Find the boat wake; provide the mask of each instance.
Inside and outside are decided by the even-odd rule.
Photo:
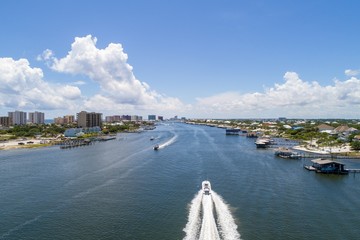
[[[162,144],[160,144],[158,145],[160,149],[163,148],[164,148],[170,145],[176,141],[177,137],[177,135],[174,135],[173,137],[166,142]]]
[[[230,239],[235,240],[240,240],[240,235],[237,230],[237,226],[227,204],[223,200],[217,193],[211,190],[211,194],[207,194],[201,189],[195,196],[191,203],[188,218],[188,222],[183,230],[186,234],[183,240],[226,240]]]

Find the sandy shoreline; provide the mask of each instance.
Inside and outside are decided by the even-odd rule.
[[[17,139],[15,140],[11,140],[4,142],[0,142],[0,150],[9,150],[23,148],[29,148],[42,147],[49,146],[49,144],[51,140],[49,139],[31,139],[21,140]],[[24,144],[19,144],[19,143],[23,143]]]
[[[54,140],[55,139],[31,139],[21,140],[17,139],[15,140],[11,140],[4,142],[0,142],[0,150],[9,150],[23,148],[27,148],[44,147],[49,146],[50,142]],[[341,153],[345,153],[354,152],[350,150],[350,146],[334,147],[309,148],[304,146],[299,145],[297,146],[292,147],[292,149],[306,152],[320,154]],[[25,143],[22,145],[18,143],[20,143]],[[31,142],[33,143],[28,143]]]
[[[330,147],[312,148],[308,148],[298,145],[300,146],[296,146],[292,147],[293,149],[302,151],[307,152],[315,153],[320,154],[341,153],[347,153],[352,152],[350,148],[350,146],[336,147]]]

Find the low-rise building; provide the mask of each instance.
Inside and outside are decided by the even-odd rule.
[[[97,133],[101,132],[101,128],[97,126],[96,127],[84,128],[74,128],[66,129],[64,133],[64,136],[67,137],[77,137],[87,133]]]
[[[330,133],[334,130],[334,127],[331,126],[326,124],[321,124],[317,126],[317,127],[319,131],[319,132],[323,132]]]

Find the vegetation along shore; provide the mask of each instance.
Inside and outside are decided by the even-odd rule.
[[[293,147],[293,149],[321,154],[329,154],[360,155],[360,120],[338,119],[321,119],[311,120],[287,119],[243,119],[239,120],[219,119],[189,119],[184,122],[191,124],[206,125],[212,127],[217,127],[227,129],[239,129],[244,134],[246,133],[256,137],[261,136],[265,136],[274,137],[298,141],[298,145]],[[29,125],[15,126],[0,130],[0,150],[5,150],[21,148],[29,148],[49,146],[60,143],[68,139],[64,134],[67,129],[77,128],[75,124],[60,125],[52,124]],[[141,121],[134,122],[130,121],[125,121],[118,124],[102,124],[101,131],[94,133],[88,133],[74,137],[77,139],[84,139],[93,137],[106,136],[122,132],[138,132],[144,129],[153,127],[157,122]]]

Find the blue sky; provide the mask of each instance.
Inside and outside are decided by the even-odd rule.
[[[0,10],[1,21],[0,56],[0,115],[5,116],[9,110],[44,111],[47,119],[84,110],[102,112],[106,115],[125,114],[147,115],[154,114],[170,117],[177,115],[192,118],[250,118],[257,117],[322,118],[359,118],[360,92],[359,70],[360,66],[360,41],[358,12],[360,1],[228,1],[201,0],[149,1],[142,0],[122,1],[18,1],[2,0]]]

